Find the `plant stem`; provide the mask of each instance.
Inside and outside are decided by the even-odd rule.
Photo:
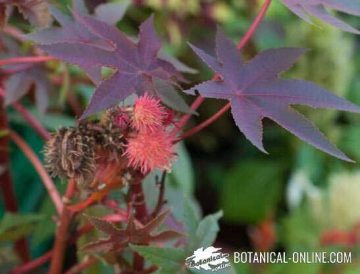
[[[142,180],[144,179],[144,175],[143,175],[139,172],[137,172],[137,173],[133,175],[133,179],[130,185],[130,187],[131,201],[134,206],[135,212],[135,218],[143,224],[145,224],[148,218],[148,214],[144,198],[144,195],[142,187]],[[134,252],[133,267],[135,273],[142,273],[142,272],[144,268],[144,258],[138,254],[139,253]]]
[[[9,166],[10,158],[8,149],[9,145],[9,136],[5,132],[4,136],[0,137],[0,168],[3,170],[0,170],[0,187],[3,197],[6,210],[10,212],[17,212],[18,208],[14,189],[13,188],[11,176],[10,171],[10,164]],[[28,246],[25,238],[22,238],[15,242],[15,249],[17,253],[23,262],[27,262],[30,258],[29,253]],[[8,131],[8,127],[7,116],[5,110],[3,106],[3,100],[0,95],[0,131]]]
[[[193,114],[187,114],[183,116],[182,117],[178,123],[177,122],[175,129],[174,127],[173,133],[177,133],[179,131],[186,125],[192,115]],[[195,111],[204,101],[206,99],[200,95],[194,100],[194,101],[191,106],[191,110]]]
[[[217,120],[226,112],[231,108],[231,105],[232,104],[228,103],[224,106],[212,116],[195,127],[186,132],[177,139],[177,143],[178,142],[191,136],[197,133],[211,124]]]
[[[132,181],[130,185],[131,200],[134,206],[135,212],[135,218],[143,224],[145,224],[147,220],[148,214],[144,198],[144,195],[142,187],[142,181],[145,177],[140,173],[139,172],[132,176],[134,176]]]
[[[62,273],[63,263],[65,255],[65,252],[68,240],[69,234],[69,226],[71,222],[72,218],[74,214],[64,206],[63,207],[61,215],[55,237],[55,242],[53,250],[53,254],[50,266],[49,274],[58,274]],[[75,181],[71,178],[68,183],[67,189],[65,194],[62,200],[71,200],[74,194],[75,190]]]
[[[165,202],[164,200],[165,192],[165,180],[167,172],[165,170],[162,174],[160,181],[157,181],[157,183],[160,187],[159,188],[159,194],[157,204],[152,214],[151,213],[151,218],[155,218],[160,212]]]
[[[24,120],[28,122],[31,127],[45,140],[47,141],[48,140],[51,138],[51,135],[40,123],[23,105],[17,102],[15,103],[13,103],[12,106],[23,116]]]
[[[237,46],[239,50],[243,48],[250,40],[256,31],[263,19],[272,1],[273,0],[265,0],[265,1],[258,14],[251,25],[247,32],[239,42]],[[180,141],[200,131],[208,126],[214,122],[222,116],[227,110],[231,108],[231,107],[230,103],[228,103],[212,116],[198,125],[182,135],[177,141]],[[184,117],[185,121],[181,126],[185,125],[190,116],[188,117]],[[201,101],[200,105],[203,102]],[[216,76],[215,74],[214,79]]]
[[[66,270],[65,274],[73,274],[82,273],[82,271],[94,264],[98,261],[95,257],[88,257],[88,258],[77,264],[73,266],[67,271]]]
[[[34,130],[45,140],[49,140],[51,136],[51,135],[39,122],[23,105],[18,102],[16,102],[12,104],[12,106],[13,108],[18,111]],[[5,92],[4,90],[0,88],[0,97],[4,97],[5,96]]]
[[[22,151],[29,160],[31,162],[41,178],[43,183],[49,194],[49,195],[53,202],[58,213],[59,214],[61,213],[63,208],[63,204],[60,196],[57,189],[56,188],[54,183],[44,168],[41,162],[33,151],[23,139],[16,133],[12,131],[11,130],[9,134],[11,138]]]
[[[52,254],[52,250],[51,250],[39,257],[34,260],[31,261],[18,267],[17,267],[10,272],[12,274],[20,274],[24,273],[29,272],[34,269],[42,265],[48,261],[51,258]]]
[[[252,37],[262,21],[272,1],[273,0],[265,0],[265,1],[258,14],[250,27],[240,41],[237,46],[238,49],[242,49],[249,41]]]
[[[24,63],[37,63],[44,62],[48,61],[55,60],[55,58],[51,56],[27,56],[23,57],[17,57],[9,58],[2,60],[0,60],[0,67],[6,65]]]

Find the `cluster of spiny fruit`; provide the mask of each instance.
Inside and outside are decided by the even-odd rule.
[[[160,104],[159,100],[145,94],[137,99],[133,107],[114,107],[108,110],[99,121],[81,121],[77,126],[59,129],[46,144],[45,151],[46,168],[51,175],[76,180],[79,186],[90,188],[99,187],[100,183],[112,184],[116,181],[118,185],[133,172],[136,171],[146,174],[154,169],[168,170],[174,157],[174,138],[170,131],[170,125],[173,117],[171,111]]]

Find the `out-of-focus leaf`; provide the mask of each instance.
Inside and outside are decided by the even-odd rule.
[[[177,187],[181,189],[186,195],[192,195],[194,188],[194,174],[190,157],[185,147],[184,143],[179,143],[176,150],[177,152],[177,158],[172,168],[172,172],[167,175],[169,181]]]
[[[199,72],[195,69],[188,66],[169,54],[162,50],[160,50],[159,54],[159,58],[170,63],[179,71],[184,73],[195,74]]]
[[[191,252],[198,248],[203,247],[207,247],[211,245],[215,241],[217,234],[219,230],[218,221],[222,216],[222,212],[218,212],[210,215],[207,215],[204,219],[200,220],[198,212],[196,208],[193,204],[190,199],[184,199],[184,204],[183,219],[180,219],[185,227],[185,231],[187,235],[187,244],[186,248],[187,252]]]
[[[49,11],[48,6],[48,2],[45,0],[39,0],[35,1],[29,0],[17,0],[19,1],[15,1],[15,6],[16,5],[20,13],[22,13],[25,19],[29,20],[32,25],[43,28],[49,26],[52,21],[52,18]]]
[[[221,190],[220,199],[221,208],[224,210],[224,219],[231,222],[238,223],[254,223],[263,219],[270,213],[274,211],[280,196],[281,178],[281,166],[275,163],[259,161],[246,161],[240,163],[229,171],[224,179],[224,184]]]
[[[35,110],[31,110],[31,112],[41,123],[43,125],[50,130],[57,130],[61,127],[67,127],[74,126],[75,120],[74,118],[60,113],[48,113],[44,114],[40,113],[34,109]]]
[[[0,27],[2,27],[7,21],[10,12],[13,7],[17,7],[18,11],[22,14],[25,19],[29,20],[31,24],[37,27],[45,27],[49,26],[52,20],[48,7],[48,2],[45,0],[39,0],[35,1],[31,0],[4,0],[6,1],[1,1],[0,6]]]
[[[10,76],[5,82],[5,88],[6,92],[5,97],[5,104],[8,105],[14,103],[22,97],[29,91],[31,86],[34,85],[35,87],[36,94],[35,96],[36,104],[40,112],[44,113],[48,106],[48,94],[50,89],[50,85],[48,80],[45,75],[45,71],[43,69],[40,65],[36,65],[21,71]]]
[[[0,223],[0,241],[13,241],[27,235],[33,231],[34,225],[42,219],[42,216],[37,214],[19,214],[11,213],[7,212],[2,219]]]
[[[317,0],[313,1],[305,0],[281,0],[291,11],[304,20],[309,23],[313,23],[309,15],[316,17],[325,22],[345,31],[357,34],[360,34],[360,31],[354,28],[343,21],[334,16],[327,12],[326,7],[356,16],[360,16],[360,2],[352,0]]]
[[[185,268],[184,264],[186,256],[184,250],[177,248],[167,248],[159,247],[145,246],[141,246],[131,245],[131,248],[142,256],[150,262],[160,267],[160,271],[156,273],[168,274],[179,273],[180,270]]]
[[[224,215],[221,211],[216,213],[208,215],[203,219],[200,222],[196,231],[196,238],[195,243],[194,243],[196,247],[207,247],[213,244],[216,238],[219,231],[219,227],[218,223],[219,219]],[[188,244],[192,245],[192,242]]]
[[[126,1],[105,3],[100,5],[95,8],[95,14],[96,18],[105,22],[110,25],[114,25],[123,18],[124,15],[128,7],[129,7],[130,1],[126,0],[124,0]]]
[[[48,105],[49,100],[48,95],[51,89],[51,85],[47,78],[46,73],[42,65],[36,64],[11,64],[3,67],[4,71],[9,73],[9,77],[5,78],[4,84],[5,86],[5,104],[8,105],[15,102],[23,97],[27,93],[30,91],[31,87],[35,87],[35,102],[40,112],[44,113]],[[25,55],[19,43],[12,38],[5,35],[0,36],[0,41],[3,50],[0,51],[0,58],[15,58]]]
[[[173,86],[164,81],[157,79],[154,81],[155,91],[156,93],[161,100],[164,104],[170,107],[170,108],[183,113],[188,113],[195,114],[195,112],[188,106],[184,100],[177,92]]]

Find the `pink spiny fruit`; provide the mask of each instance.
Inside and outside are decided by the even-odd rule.
[[[167,113],[165,108],[161,105],[159,100],[152,97],[145,93],[145,94],[137,99],[134,105],[133,115],[132,120],[132,127],[139,131],[150,131],[152,132],[160,128],[163,124],[163,120],[167,117]]]
[[[129,161],[129,165],[136,169],[140,169],[143,174],[145,174],[153,170],[153,169],[168,170],[171,168],[171,163],[175,156],[173,142],[174,144],[174,137],[170,134],[166,132],[160,127],[157,131],[140,131],[134,138],[129,138],[125,153]]]

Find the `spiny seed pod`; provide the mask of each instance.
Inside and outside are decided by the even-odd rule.
[[[94,138],[89,134],[84,134],[77,128],[72,127],[68,128],[62,128],[56,132],[46,145],[45,150],[45,155],[46,167],[51,176],[56,176],[70,178],[75,178],[80,184],[89,180],[93,176],[95,169],[95,154],[93,148],[95,144]]]
[[[80,185],[84,185],[88,183],[96,181],[95,172],[100,161],[110,162],[114,160],[118,161],[122,154],[124,145],[123,140],[123,136],[120,128],[113,124],[110,120],[99,122],[82,122],[77,127],[63,128],[57,131],[48,142],[45,148],[45,154],[46,168],[52,176],[56,176],[76,179]]]
[[[101,145],[102,145],[104,149],[108,150],[114,154],[118,155],[122,155],[124,146],[124,141],[122,133],[120,128],[115,125],[110,121],[104,126],[104,129],[102,133],[102,141]]]

